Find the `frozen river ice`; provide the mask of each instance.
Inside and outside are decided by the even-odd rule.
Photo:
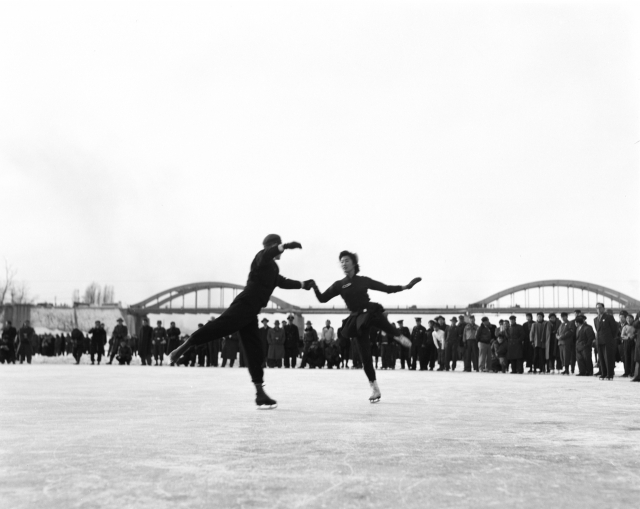
[[[171,508],[422,507],[640,507],[640,385],[618,378],[611,382],[576,377],[433,372],[379,371],[382,403],[370,405],[368,384],[362,370],[266,370],[266,391],[279,402],[278,410],[256,411],[253,388],[244,369],[47,364],[0,366],[0,421],[3,439],[0,446],[0,508]]]

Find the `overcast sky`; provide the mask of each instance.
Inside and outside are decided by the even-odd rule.
[[[1,252],[37,299],[70,303],[74,288],[82,291],[92,281],[115,286],[116,299],[129,305],[170,286],[199,281],[245,282],[250,263],[267,233],[302,242],[304,250],[284,253],[280,272],[295,279],[314,278],[323,289],[341,276],[337,257],[342,248],[358,252],[363,274],[390,284],[405,284],[416,275],[425,278],[412,292],[376,298],[384,304],[466,305],[512,285],[553,277],[599,283],[640,298],[640,245],[636,231],[640,207],[640,163],[638,10],[633,3],[393,2],[246,2],[0,3],[0,204],[3,219]],[[316,302],[310,293],[279,291],[275,295],[305,306]]]

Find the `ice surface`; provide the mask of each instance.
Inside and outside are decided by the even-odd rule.
[[[640,438],[639,385],[625,379],[603,382],[593,378],[549,376],[391,371],[377,372],[383,399],[377,406],[368,403],[369,386],[362,370],[267,370],[265,390],[280,403],[275,411],[256,411],[253,390],[246,369],[47,364],[0,366],[0,421],[3,439],[0,446],[0,508],[133,507],[137,508],[236,507],[259,508],[332,507],[423,507],[638,507],[640,498]]]

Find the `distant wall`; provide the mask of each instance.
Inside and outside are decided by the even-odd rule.
[[[30,320],[32,326],[39,333],[50,331],[70,332],[76,327],[85,332],[92,328],[97,320],[103,322],[108,333],[112,330],[117,323],[118,318],[126,318],[123,312],[118,308],[92,307],[64,308],[60,307],[56,308],[25,305],[5,305],[0,312],[0,322],[12,321],[15,327],[19,328],[25,320]]]

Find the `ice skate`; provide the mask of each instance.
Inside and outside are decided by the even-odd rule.
[[[401,344],[403,346],[407,348],[411,348],[411,343],[410,339],[403,335],[399,335],[399,336],[394,337],[394,340]]]
[[[277,402],[269,397],[265,392],[263,388],[262,384],[255,384],[256,388],[256,404],[260,410],[273,409],[277,408]]]
[[[370,382],[370,386],[372,389],[372,393],[369,399],[370,403],[377,403],[379,402],[381,397],[381,393],[378,386],[377,381],[372,381],[374,382]]]

